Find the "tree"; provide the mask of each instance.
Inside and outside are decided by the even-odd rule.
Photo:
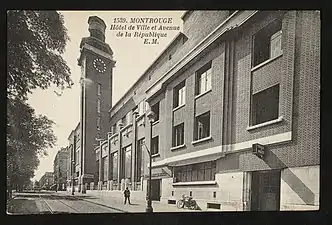
[[[34,175],[34,170],[38,168],[39,162],[38,156],[43,155],[47,155],[47,148],[52,148],[57,140],[52,129],[54,122],[50,120],[45,116],[39,115],[35,115],[34,109],[26,102],[28,94],[37,88],[45,89],[50,87],[53,84],[62,89],[71,87],[73,83],[70,77],[70,70],[61,56],[64,52],[66,44],[69,39],[64,23],[62,15],[55,11],[31,11],[11,10],[7,12],[7,81],[7,173],[12,185],[19,189],[28,182]]]
[[[33,11],[11,10],[7,12],[7,60],[8,64],[7,69],[8,73],[7,80],[7,92],[10,99],[14,98],[27,99],[27,94],[36,88],[40,88],[45,89],[54,84],[61,88],[70,87],[74,84],[70,77],[70,69],[60,54],[64,53],[66,44],[69,39],[62,15],[55,11]]]

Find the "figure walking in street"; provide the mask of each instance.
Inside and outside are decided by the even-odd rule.
[[[130,192],[127,186],[124,192],[125,201],[124,204],[126,204],[128,198],[128,203],[131,204],[130,201]]]

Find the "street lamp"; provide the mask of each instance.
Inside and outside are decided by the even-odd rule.
[[[74,171],[75,164],[75,162],[73,159],[72,161],[72,190],[71,194],[74,195],[74,173],[75,169]]]
[[[153,111],[149,111],[149,113],[147,115],[148,119],[150,123],[150,152],[148,149],[149,157],[149,183],[148,194],[148,198],[146,212],[153,212],[152,204],[151,199],[151,183],[152,177],[151,179],[152,169],[152,151],[151,153],[152,147],[152,125],[155,119],[155,113]]]

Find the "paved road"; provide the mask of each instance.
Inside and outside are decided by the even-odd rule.
[[[16,215],[21,214],[48,214],[71,213],[116,213],[123,212],[119,210],[112,207],[102,206],[95,203],[89,201],[89,198],[94,198],[89,196],[84,197],[70,196],[55,192],[47,191],[41,192],[32,192],[16,193],[15,198],[10,201],[8,205],[7,210],[8,214]]]

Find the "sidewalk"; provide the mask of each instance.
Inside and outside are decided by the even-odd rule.
[[[124,199],[117,198],[113,196],[112,197],[110,193],[106,195],[103,193],[98,193],[98,191],[91,191],[86,194],[82,194],[77,192],[75,192],[75,196],[80,197],[82,197],[87,196],[91,198],[84,198],[84,200],[90,202],[118,209],[124,212],[132,213],[136,213],[145,212],[146,207],[147,203],[145,199],[141,201],[136,201],[138,200],[131,201],[131,205],[128,204],[124,205]],[[155,212],[202,212],[201,210],[179,209],[174,205],[164,204],[159,202],[153,201],[152,200],[152,205],[154,213]],[[70,194],[71,193],[63,191],[65,192],[61,192],[61,194],[70,195]]]

